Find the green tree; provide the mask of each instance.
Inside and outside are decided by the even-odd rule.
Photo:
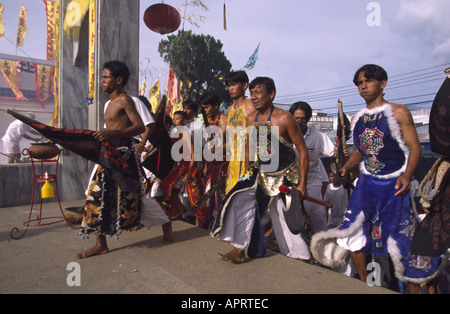
[[[220,41],[209,35],[203,35],[193,34],[192,31],[178,31],[178,34],[168,36],[168,39],[163,41],[163,53],[164,61],[172,66],[174,72],[178,80],[180,80],[185,88],[180,92],[183,99],[190,98],[196,100],[205,90],[215,91],[223,102],[230,103],[230,98],[225,85],[224,78],[231,70],[232,65],[222,50],[223,45]]]

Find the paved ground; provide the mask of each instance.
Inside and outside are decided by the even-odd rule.
[[[78,231],[71,228],[63,222],[46,226],[30,227],[21,240],[10,239],[10,228],[17,227],[23,230],[22,224],[27,218],[29,207],[0,208],[0,294],[44,294],[55,293],[62,294],[95,293],[110,294],[114,293],[129,294],[185,294],[189,295],[208,294],[341,294],[377,294],[392,293],[392,291],[376,287],[370,287],[358,280],[347,277],[319,266],[302,263],[268,250],[266,257],[249,261],[239,265],[219,260],[216,256],[216,252],[226,252],[231,249],[228,245],[211,237],[207,231],[181,221],[174,222],[174,242],[170,244],[161,243],[162,232],[160,227],[131,233],[123,233],[118,240],[114,238],[108,240],[111,253],[78,261],[73,255],[93,245],[95,241],[94,237],[84,240],[76,235]],[[58,215],[57,202],[43,205],[43,217]],[[62,208],[82,205],[82,200],[62,203]],[[80,277],[75,276],[77,268],[68,267],[71,262],[79,263]],[[76,278],[80,279],[80,286],[69,286],[68,282],[76,283]]]

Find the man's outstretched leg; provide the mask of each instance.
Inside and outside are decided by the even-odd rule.
[[[76,255],[74,256],[79,259],[89,257],[91,256],[105,254],[109,252],[109,249],[107,245],[106,236],[97,234],[97,241],[95,245],[91,248]]]

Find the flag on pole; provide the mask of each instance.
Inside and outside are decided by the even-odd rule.
[[[181,97],[181,93],[179,92],[184,90],[186,93],[186,90],[191,88],[192,82],[188,82],[188,84],[186,88],[183,83],[184,82],[178,81],[177,82],[179,87],[177,93],[178,94],[178,98],[176,104],[174,104],[173,108],[172,106],[171,117],[173,117],[173,114],[177,111],[182,111],[183,109],[183,100]]]
[[[250,57],[245,65],[239,70],[243,71],[247,71],[250,70],[254,68],[257,60],[258,60],[258,56],[259,52],[260,42],[257,47],[253,53]]]
[[[4,29],[5,23],[3,18],[3,14],[4,8],[2,4],[0,2],[0,39],[4,37]]]
[[[153,113],[156,113],[159,105],[161,101],[160,87],[160,83],[159,77],[154,84],[149,90],[148,95],[149,93],[149,100],[151,104]]]
[[[145,76],[142,84],[141,87],[139,94],[139,96],[143,96],[145,95],[146,83],[146,78]]]
[[[173,69],[170,65],[169,70],[169,72],[167,84],[168,96],[168,107],[166,112],[172,117],[173,112],[173,108],[179,103],[180,99],[179,95],[180,87],[180,83],[177,79],[174,72],[173,73]]]
[[[27,11],[25,7],[23,6],[21,6],[19,18],[18,30],[17,35],[17,39],[16,46],[21,47],[23,47],[23,45],[25,37],[27,31],[26,18],[26,13]]]

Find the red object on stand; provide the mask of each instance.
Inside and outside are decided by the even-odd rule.
[[[22,225],[26,228],[21,233],[20,232],[18,227],[15,227],[10,230],[10,237],[14,239],[19,239],[24,236],[29,227],[44,226],[65,221],[69,227],[76,229],[80,229],[72,226],[67,220],[62,209],[58,194],[57,175],[58,165],[61,151],[54,159],[37,159],[33,158],[31,153],[27,148],[22,151],[22,155],[28,155],[30,159],[32,169],[33,183],[31,201],[31,205],[27,221]],[[36,183],[42,188],[42,187],[45,182],[45,172],[48,172],[48,181],[55,183],[55,195],[61,212],[61,216],[51,217],[43,217],[42,212],[42,197],[40,197],[40,205],[38,214],[36,215],[36,219],[31,219],[33,209]],[[54,165],[55,169],[53,174],[48,171],[44,171],[44,165]],[[43,220],[51,219],[52,221],[43,224]],[[40,164],[40,172],[36,172],[35,167],[38,168]],[[40,196],[41,191],[40,188],[38,191]],[[19,235],[15,235],[12,233],[19,233]]]

